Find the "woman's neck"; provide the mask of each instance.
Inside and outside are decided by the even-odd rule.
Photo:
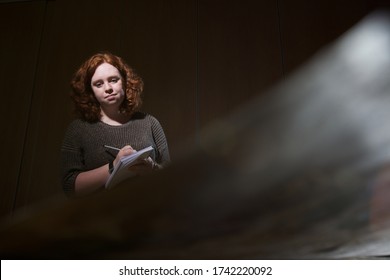
[[[111,125],[116,126],[122,125],[126,123],[130,120],[130,117],[128,115],[120,113],[121,112],[117,111],[108,112],[104,110],[101,110],[101,116],[100,120],[104,123]]]

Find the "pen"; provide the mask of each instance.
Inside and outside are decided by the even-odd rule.
[[[107,145],[104,145],[104,147],[119,151],[121,150],[121,149]]]

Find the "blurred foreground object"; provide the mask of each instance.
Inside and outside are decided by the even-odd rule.
[[[388,124],[390,117],[390,22],[388,13],[380,12],[368,17],[335,43],[325,49],[299,71],[233,114],[211,124],[202,134],[201,143],[168,168],[151,176],[124,182],[112,190],[86,198],[57,203],[55,199],[17,214],[13,219],[2,223],[0,231],[0,250],[2,258],[163,259],[267,259],[386,258],[390,255],[390,128]]]

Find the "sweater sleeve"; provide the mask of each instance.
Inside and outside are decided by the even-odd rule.
[[[82,131],[80,122],[76,120],[71,123],[68,128],[65,134],[61,149],[61,180],[63,189],[66,195],[70,195],[74,194],[76,177],[84,170],[84,165],[83,154],[80,135],[81,135]]]
[[[170,157],[168,145],[166,137],[162,127],[160,123],[155,117],[151,116],[151,125],[153,137],[156,144],[157,148],[156,162],[164,166],[168,165],[170,161]]]

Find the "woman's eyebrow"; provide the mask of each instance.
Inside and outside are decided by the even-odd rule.
[[[95,80],[91,80],[91,83],[94,84],[94,83],[103,81],[103,79],[97,79]]]
[[[99,78],[95,80],[91,80],[92,84],[93,83],[100,81],[103,81],[105,79],[110,80],[108,79],[117,78],[121,78],[121,76],[119,75],[112,75],[110,76],[109,76],[105,78]]]

